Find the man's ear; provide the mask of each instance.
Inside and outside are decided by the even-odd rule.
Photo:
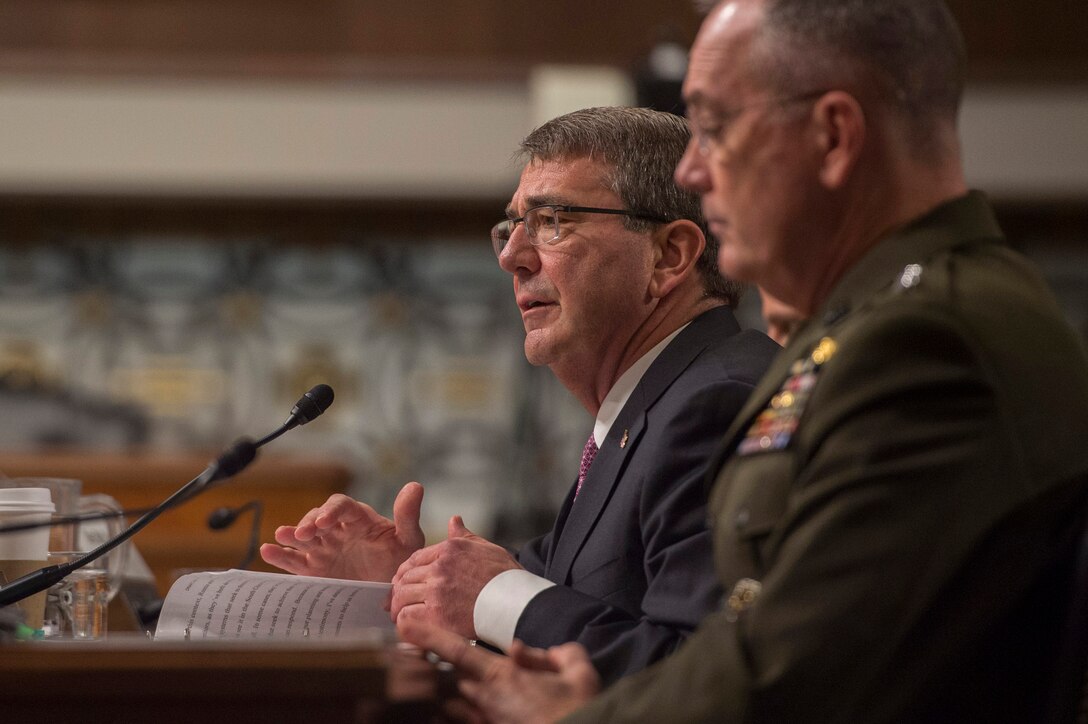
[[[842,91],[833,91],[826,94],[817,101],[812,112],[821,159],[819,171],[820,181],[830,190],[840,189],[846,184],[861,154],[866,138],[866,119],[862,107],[854,97]]]
[[[696,272],[696,263],[706,246],[706,239],[698,225],[689,220],[681,219],[659,227],[653,234],[655,262],[648,290],[650,295],[655,298],[663,298],[679,286],[683,281]]]

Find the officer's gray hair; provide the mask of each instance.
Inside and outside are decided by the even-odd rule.
[[[763,23],[754,46],[750,72],[776,93],[785,96],[827,89],[868,92],[897,109],[906,121],[915,141],[924,145],[933,140],[936,122],[955,122],[964,88],[966,57],[965,44],[955,20],[943,0],[767,0]]]

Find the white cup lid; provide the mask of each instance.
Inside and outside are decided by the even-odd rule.
[[[47,488],[5,488],[0,490],[0,510],[17,510],[21,512],[55,512],[55,506],[51,498],[51,491]]]

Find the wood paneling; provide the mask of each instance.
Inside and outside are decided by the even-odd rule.
[[[431,238],[486,244],[489,229],[503,214],[507,198],[481,199],[377,200],[355,199],[282,199],[228,198],[196,199],[6,196],[0,194],[0,244],[55,243],[58,239],[81,238],[123,239],[138,235],[192,236],[198,238],[259,238],[276,243],[303,244],[365,243],[366,239],[419,241]]]
[[[33,70],[56,68],[138,72],[198,72],[298,74],[381,74],[416,71],[439,77],[459,70],[485,74],[520,71],[541,62],[631,65],[660,37],[673,37],[686,44],[692,39],[699,20],[689,0],[644,0],[619,4],[588,3],[577,0],[450,0],[440,3],[395,3],[327,0],[303,3],[292,0],[40,0],[31,3],[7,0],[0,2],[0,68]]]
[[[949,0],[948,4],[959,21],[967,43],[970,77],[979,80],[1078,82],[1088,82],[1088,10],[1082,0],[1002,0]]]
[[[359,0],[123,0],[0,0],[0,70],[47,70],[140,73],[352,76],[359,75],[444,77],[461,74],[482,75],[518,73],[540,62],[595,63],[629,67],[658,39],[666,36],[688,45],[700,21],[691,0],[632,0],[623,4],[591,3],[577,0],[449,0],[445,2],[390,3]],[[948,0],[967,37],[973,76],[988,79],[1088,81],[1088,16],[1082,0]]]

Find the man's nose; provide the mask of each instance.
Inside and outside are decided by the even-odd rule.
[[[525,269],[534,272],[539,268],[539,257],[536,247],[531,244],[525,231],[525,223],[517,225],[511,233],[499,256],[499,264],[502,269],[510,274],[514,274],[520,269]]]
[[[711,190],[711,183],[705,157],[701,152],[696,141],[693,137],[689,142],[681,159],[674,172],[674,180],[679,186],[694,192],[705,193]]]

